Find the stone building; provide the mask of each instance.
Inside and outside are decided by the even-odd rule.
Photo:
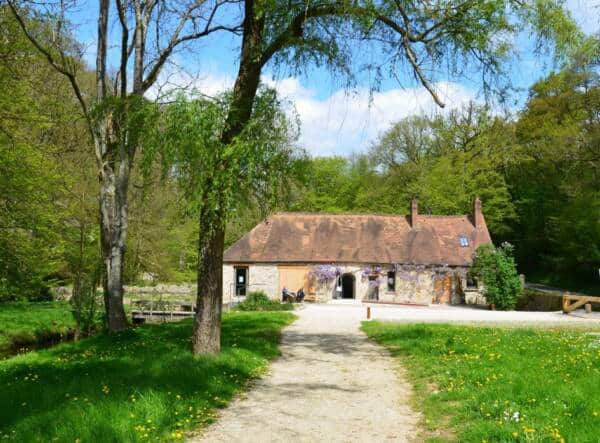
[[[477,246],[491,242],[479,199],[475,199],[472,215],[458,216],[419,215],[417,202],[413,200],[409,216],[352,214],[279,213],[267,218],[225,251],[223,269],[223,297],[226,304],[235,296],[245,296],[249,291],[262,290],[272,299],[280,299],[284,286],[292,293],[303,287],[307,301],[325,302],[336,298],[419,304],[476,302],[479,296],[477,288],[468,281],[467,271]]]

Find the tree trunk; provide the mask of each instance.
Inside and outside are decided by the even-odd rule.
[[[193,354],[216,354],[220,352],[222,297],[222,266],[224,242],[224,226],[212,228],[204,223],[202,215],[200,221],[200,232],[198,266],[197,311],[195,318],[193,336]]]
[[[215,218],[210,214],[200,213],[200,235],[198,261],[198,273],[197,312],[195,318],[193,338],[193,354],[215,354],[220,352],[221,317],[222,307],[222,265],[225,231],[223,223],[224,215]],[[254,1],[248,0],[245,4],[244,32],[240,65],[234,88],[230,110],[226,119],[226,128],[221,137],[222,145],[228,145],[240,134],[251,117],[252,109],[260,80],[261,68],[259,52],[264,28],[264,18],[257,19],[254,14]]]
[[[117,163],[119,172],[114,171],[110,163],[105,163],[101,176],[100,202],[102,254],[104,266],[104,276],[103,281],[104,297],[108,328],[110,332],[118,332],[127,328],[128,324],[123,305],[123,276],[128,214],[127,193],[129,177],[129,167],[126,161],[121,160]]]

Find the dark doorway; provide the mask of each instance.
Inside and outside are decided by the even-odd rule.
[[[342,298],[347,299],[351,299],[355,298],[354,291],[355,278],[353,274],[347,273],[349,274],[343,274],[341,280],[342,278]]]
[[[247,289],[248,283],[248,267],[235,267],[235,296],[246,296]]]

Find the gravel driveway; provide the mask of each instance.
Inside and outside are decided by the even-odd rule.
[[[206,430],[203,435],[192,441],[205,442],[390,442],[408,442],[416,431],[418,416],[409,406],[410,386],[401,379],[398,366],[385,350],[369,341],[359,329],[360,322],[364,317],[364,310],[352,306],[307,305],[296,312],[300,318],[282,333],[282,356],[272,364],[269,374],[257,382],[252,390],[223,410],[218,421]]]

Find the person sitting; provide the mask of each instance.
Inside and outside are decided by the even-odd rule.
[[[304,298],[305,294],[302,287],[297,292],[296,296],[296,300],[298,303],[302,303]]]
[[[289,297],[290,296],[289,291],[286,287],[283,287],[282,292],[282,302],[287,302]]]

